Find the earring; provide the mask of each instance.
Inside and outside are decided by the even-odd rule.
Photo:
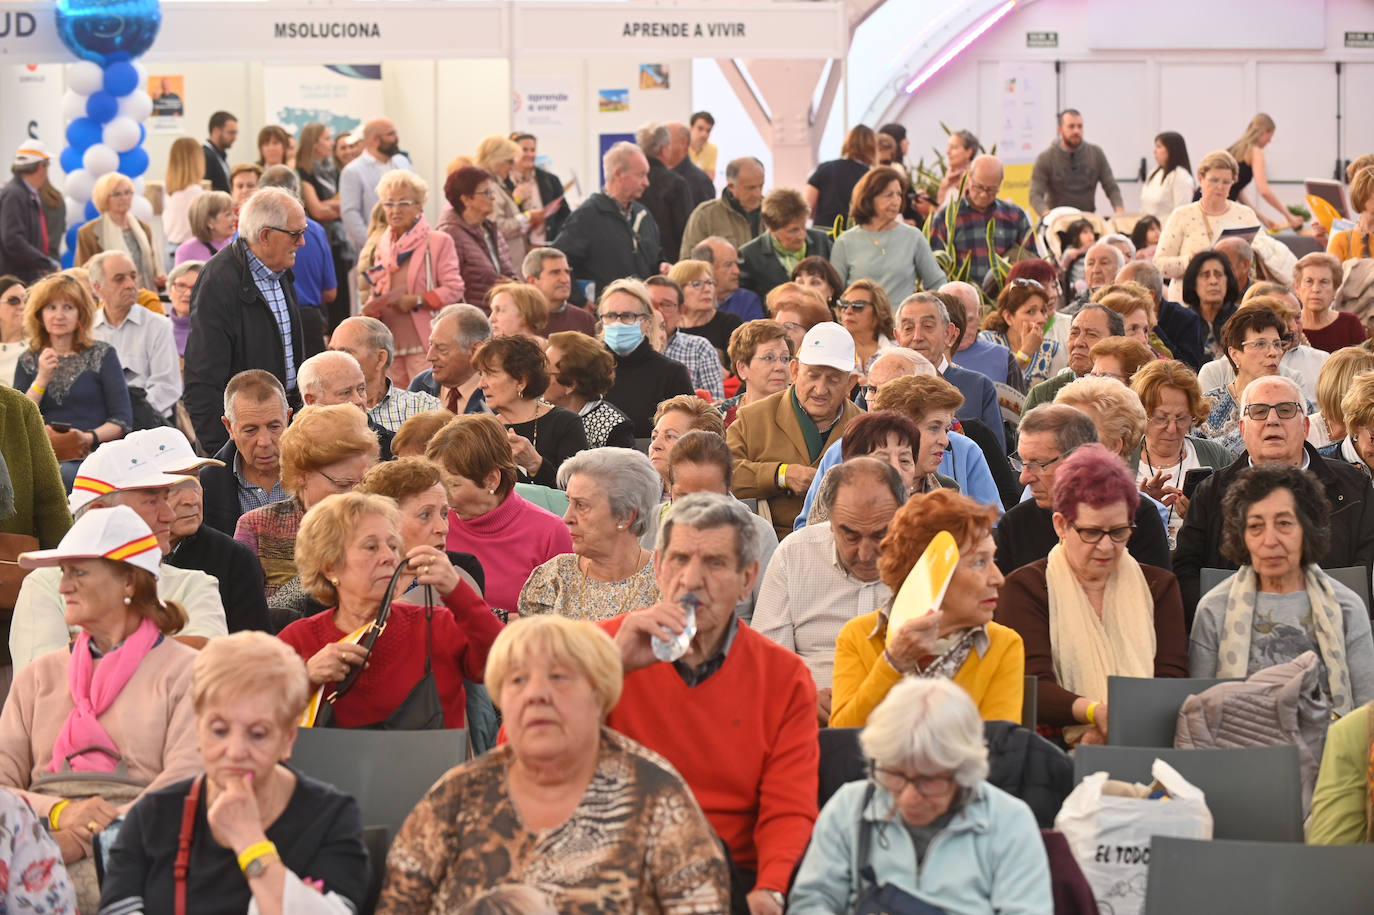
[[[122,599],[125,606],[130,606],[132,602],[130,596],[126,596]]]
[[[339,578],[330,578],[329,580],[332,585],[337,588],[339,584]]]
[[[624,524],[620,524],[616,526],[618,530],[622,530],[626,529]]]

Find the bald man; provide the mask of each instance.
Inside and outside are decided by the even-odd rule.
[[[371,212],[378,199],[375,189],[382,175],[389,171],[399,169],[414,171],[410,161],[400,151],[398,134],[393,122],[385,118],[377,118],[366,122],[363,128],[364,149],[358,157],[344,167],[339,180],[341,217],[348,235],[356,250],[361,250],[367,240],[367,227]]]
[[[947,202],[934,215],[930,240],[932,247],[947,248],[951,242],[959,261],[970,258],[969,279],[982,284],[991,264],[987,240],[989,222],[993,224],[993,249],[1000,255],[1007,257],[1023,247],[1029,247],[1032,228],[1026,212],[1015,203],[997,197],[1002,185],[1004,171],[1002,163],[996,156],[980,155],[971,164],[963,196],[958,199],[952,240],[946,229],[947,210],[951,203]]]

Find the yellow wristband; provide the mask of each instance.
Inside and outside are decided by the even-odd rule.
[[[35,383],[30,385],[30,390],[41,395],[45,393],[47,389],[46,386],[39,385]]]
[[[1090,702],[1085,711],[1086,722],[1091,725],[1095,725],[1095,712],[1100,703],[1095,701],[1094,702]]]
[[[71,801],[64,799],[58,801],[50,810],[48,816],[49,824],[53,830],[59,829],[58,822],[61,813]]]
[[[1031,357],[1023,352],[1018,350],[1014,354],[1017,359],[1021,362],[1029,362]]]
[[[277,855],[277,849],[272,842],[264,840],[253,844],[244,849],[237,858],[240,869],[245,870],[254,861],[266,855]]]
[[[777,487],[780,489],[786,489],[786,471],[790,464],[784,463],[779,465],[776,477]]]

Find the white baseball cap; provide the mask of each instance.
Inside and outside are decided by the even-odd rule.
[[[224,466],[223,462],[213,458],[203,458],[196,455],[185,435],[177,428],[166,426],[132,432],[122,440],[134,445],[150,457],[163,473],[181,475],[193,475],[201,468],[208,465]]]
[[[856,352],[853,337],[842,325],[832,322],[824,322],[814,326],[806,333],[796,355],[797,360],[804,365],[831,367],[846,372],[853,372],[856,368]]]
[[[162,555],[156,536],[138,514],[127,506],[119,505],[109,509],[85,514],[78,518],[55,549],[21,553],[18,558],[19,566],[28,569],[58,565],[62,560],[104,558],[128,563],[151,573],[159,579]]]
[[[135,443],[118,440],[103,444],[80,464],[68,502],[73,514],[77,514],[98,498],[115,491],[168,487],[181,483],[185,480],[185,475],[173,475],[163,471],[147,453]]]
[[[45,144],[40,140],[28,137],[17,149],[12,162],[12,167],[18,167],[34,165],[51,159],[51,155]]]

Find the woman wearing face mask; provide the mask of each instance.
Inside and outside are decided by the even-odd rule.
[[[647,328],[654,311],[647,287],[638,280],[622,279],[612,283],[602,291],[598,309],[602,338],[615,357],[615,380],[605,397],[633,421],[636,438],[646,438],[651,435],[655,410],[660,403],[676,395],[693,393],[686,366],[657,352],[647,338]]]

